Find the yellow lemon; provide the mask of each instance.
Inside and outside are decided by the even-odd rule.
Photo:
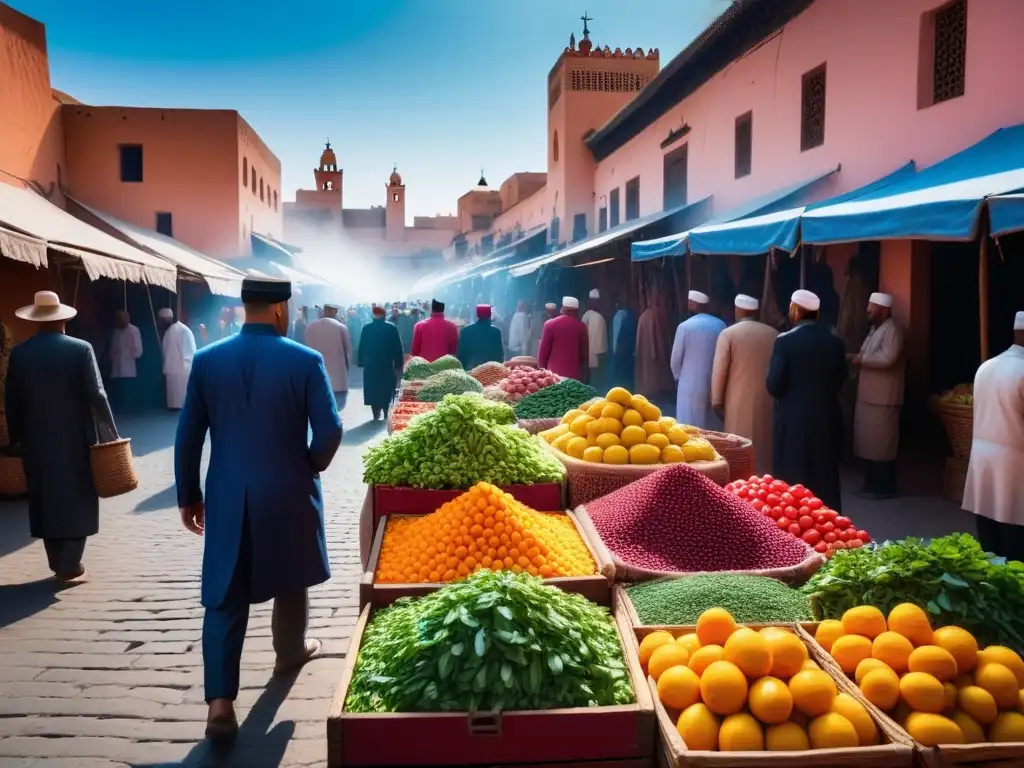
[[[686,666],[689,660],[689,654],[686,648],[674,641],[655,648],[648,662],[648,673],[656,682],[666,670],[675,666]]]
[[[809,749],[810,745],[807,735],[802,727],[794,722],[788,722],[768,727],[765,732],[765,750],[770,751],[804,751]]]
[[[570,429],[573,434],[583,437],[585,437],[587,433],[587,424],[594,420],[592,416],[587,415],[583,415],[575,418],[570,425]]]
[[[826,713],[830,711],[837,692],[836,684],[830,676],[823,671],[804,670],[793,676],[788,683],[796,709],[811,717],[815,717]]]
[[[737,627],[734,619],[729,612],[721,608],[711,608],[704,611],[698,618],[696,625],[696,632],[702,646],[713,645],[724,646]]]
[[[713,663],[724,659],[724,650],[721,645],[713,644],[708,644],[700,647],[692,653],[689,662],[689,666],[698,676],[702,676],[707,667]]]
[[[557,438],[551,443],[552,447],[564,453],[569,442],[577,436],[570,432],[569,432]]]
[[[691,438],[688,442],[681,446],[687,462],[706,461],[715,461],[717,454],[713,446],[706,440],[702,438]]]
[[[660,432],[648,435],[646,442],[649,445],[655,446],[660,451],[670,446],[670,439],[664,434]]]
[[[646,432],[639,426],[626,426],[622,431],[620,438],[621,444],[627,448],[644,443],[646,442],[647,436]]]
[[[724,654],[725,660],[733,663],[746,675],[751,678],[760,678],[769,674],[772,664],[772,655],[768,642],[764,636],[756,632],[743,632],[737,631],[728,638],[724,646]]]
[[[673,426],[668,431],[667,435],[672,444],[678,446],[684,445],[690,438],[690,434],[682,428],[678,426]]]
[[[956,685],[951,682],[943,683],[945,695],[944,705],[942,713],[948,716],[956,709],[959,691]]]
[[[1024,742],[1024,714],[1017,712],[1008,711],[999,714],[989,730],[991,741],[998,743]]]
[[[602,448],[595,445],[586,448],[583,453],[582,458],[585,461],[595,463],[603,463],[603,456],[604,452]]]
[[[855,634],[847,634],[837,639],[833,644],[831,650],[831,655],[847,675],[854,675],[858,665],[862,660],[872,657],[872,641],[863,635]]]
[[[606,432],[597,435],[596,441],[596,445],[602,449],[606,449],[621,444],[618,435],[611,432]]]
[[[858,737],[859,746],[871,746],[879,743],[879,734],[874,722],[864,706],[850,695],[846,693],[839,693],[833,702],[832,711],[842,715],[853,725]]]
[[[563,424],[570,424],[576,418],[580,416],[586,415],[585,411],[577,408],[578,409],[571,409],[562,417],[561,422]]]
[[[639,406],[648,402],[647,398],[643,395],[638,394],[634,394],[631,399],[630,407],[638,411],[640,410]]]
[[[620,445],[614,445],[604,450],[603,463],[615,465],[623,465],[629,463],[629,453],[627,449]]]
[[[941,715],[921,712],[912,712],[907,717],[905,723],[905,729],[914,740],[927,747],[933,747],[941,745],[964,744],[964,736],[959,726],[952,720]]]
[[[608,391],[605,399],[609,402],[617,404],[623,407],[627,407],[630,405],[632,398],[632,394],[622,387],[615,387]]]
[[[565,450],[565,453],[572,457],[582,459],[585,451],[588,449],[589,445],[588,440],[584,437],[573,437],[568,443]]]
[[[856,748],[860,745],[856,729],[853,724],[844,716],[836,712],[828,712],[813,719],[810,724],[808,730],[809,739],[812,749]]]
[[[992,662],[980,664],[975,674],[975,684],[989,692],[1000,709],[1014,708],[1017,704],[1019,699],[1019,690],[1016,679],[1012,671],[1003,664]]]
[[[586,411],[586,414],[594,418],[598,418],[602,416],[603,409],[607,406],[607,401],[599,399],[589,406]]]
[[[894,631],[886,631],[877,636],[872,643],[871,657],[882,661],[899,674],[907,670],[909,657],[915,648],[907,637]]]
[[[873,606],[857,606],[846,611],[841,618],[843,629],[846,634],[859,635],[871,640],[887,630],[885,617],[880,610]]]
[[[701,699],[715,713],[721,715],[729,715],[739,712],[747,702],[748,686],[746,677],[740,669],[730,662],[722,660],[714,662],[706,668],[701,676]]]
[[[908,658],[907,667],[911,672],[922,672],[930,674],[942,682],[951,681],[957,676],[958,670],[955,658],[946,650],[934,645],[925,645],[915,649]]]
[[[862,693],[867,700],[884,711],[889,712],[898,704],[900,692],[900,678],[888,667],[869,671],[863,678],[859,686]]]
[[[645,422],[658,422],[662,416],[660,409],[656,406],[648,402],[642,402],[637,409],[643,417]]]
[[[599,424],[598,430],[600,434],[612,434],[617,436],[620,435],[623,430],[623,425],[621,421],[611,418],[603,418],[598,420]]]
[[[936,714],[941,713],[946,705],[945,689],[942,683],[932,675],[922,672],[909,672],[900,680],[899,689],[901,698],[906,702],[911,709],[917,712],[926,712]]]
[[[969,744],[986,742],[987,738],[981,725],[973,718],[965,712],[961,710],[956,710],[949,718],[959,727],[964,737],[964,743]]]
[[[661,427],[659,422],[655,421],[645,421],[641,426],[645,431],[648,435],[661,434]]]
[[[845,634],[841,621],[833,619],[823,621],[819,624],[815,634],[815,640],[826,652],[830,652],[833,644],[837,639]]]
[[[621,418],[622,424],[626,426],[641,426],[644,420],[641,414],[636,410],[631,408],[626,410]]]
[[[725,718],[719,729],[719,751],[724,752],[758,752],[764,750],[764,735],[761,726],[754,717],[746,713],[736,713]]]
[[[639,647],[639,660],[642,667],[646,673],[648,667],[648,663],[654,651],[658,648],[665,645],[673,643],[675,639],[671,633],[663,630],[659,630],[646,635],[641,641]]]
[[[1024,661],[1022,661],[1021,656],[1011,649],[1004,646],[989,646],[978,653],[978,664],[993,662],[999,663],[1011,670],[1017,678],[1019,688],[1024,689]]]
[[[949,652],[956,661],[959,674],[969,672],[976,667],[978,659],[978,644],[973,635],[960,627],[948,626],[935,630],[933,634],[933,644]]]
[[[667,434],[670,429],[676,425],[676,420],[671,417],[662,416],[662,417],[658,422],[660,426],[663,433]]]
[[[905,637],[915,646],[928,645],[933,642],[933,633],[927,614],[919,606],[909,603],[903,603],[896,606],[890,611],[887,621],[888,629]]]
[[[642,465],[649,465],[659,463],[661,452],[659,448],[653,445],[641,443],[631,446],[629,450],[631,464]]]
[[[680,715],[676,725],[678,732],[688,749],[699,751],[717,751],[720,726],[719,718],[703,703],[696,703],[686,708]]]
[[[661,463],[678,463],[685,462],[685,456],[681,448],[676,445],[669,445],[661,450]]]
[[[803,668],[804,662],[808,660],[808,651],[806,646],[795,634],[784,632],[763,632],[771,653],[772,661],[770,672],[772,676],[787,679],[793,676]]]
[[[601,433],[602,419],[597,418],[587,423],[586,430],[588,439],[596,438],[597,435]]]
[[[779,724],[789,720],[793,707],[793,700],[792,695],[787,686],[782,680],[774,677],[762,677],[754,682],[749,688],[748,705],[751,713],[761,722],[765,724]]]
[[[676,665],[665,669],[657,679],[657,688],[660,701],[668,708],[679,710],[684,710],[700,701],[700,678],[688,667]],[[664,646],[657,651],[663,651],[670,646]],[[652,658],[652,663],[657,656],[657,652]]]
[[[610,402],[602,408],[601,417],[606,418],[611,418],[617,420],[621,420],[625,412],[625,408],[619,404],[614,402]]]
[[[874,658],[868,658],[863,660],[858,664],[854,675],[854,679],[858,686],[860,685],[864,676],[869,672],[875,669],[891,669],[886,663]]]

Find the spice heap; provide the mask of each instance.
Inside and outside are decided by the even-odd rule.
[[[533,576],[548,577],[593,575],[596,571],[594,560],[568,515],[535,512],[492,484],[480,483],[425,517],[389,520],[383,539],[376,580],[382,583],[448,582],[483,569],[526,572]]]
[[[622,388],[612,388],[606,396],[578,409],[569,410],[562,418],[562,424],[539,435],[557,450],[569,456],[589,462],[619,465],[630,464],[644,465],[717,460],[718,454],[710,443],[696,435],[700,432],[696,428],[677,424],[674,419],[662,416],[660,410],[641,395],[634,395]]]
[[[515,407],[516,416],[521,419],[550,419],[561,418],[566,412],[579,407],[583,403],[597,395],[593,388],[574,379],[564,379],[521,399]]]
[[[708,573],[690,577],[666,579],[638,583],[627,588],[627,592],[642,625],[693,625],[704,611],[713,607],[727,609],[738,622],[759,624],[800,622],[810,620],[811,616],[808,600],[803,594],[775,579],[749,575]]]
[[[434,410],[415,419],[406,428],[367,450],[363,457],[364,469],[363,481],[368,484],[441,489],[464,489],[484,480],[501,486],[562,481],[565,471],[563,465],[542,446],[537,439],[517,427],[514,413],[510,405],[488,401],[477,394],[448,395]]]
[[[623,705],[635,701],[618,633],[609,613],[582,598],[545,585],[529,575],[484,570],[417,600],[403,600],[374,616],[366,628],[345,705],[348,712],[499,711]]]
[[[810,660],[807,647],[792,631],[774,626],[759,631],[737,626],[734,617],[722,608],[711,608],[698,618],[694,632],[675,637],[668,631],[656,631],[643,637],[639,651],[641,665],[656,682],[659,699],[676,721],[679,734],[689,750],[735,752],[852,748],[879,744],[878,729],[865,707],[848,694],[838,692],[834,679]]]
[[[753,476],[747,480],[738,480],[728,484],[725,489],[747,501],[759,512],[777,524],[778,528],[800,538],[817,551],[829,557],[837,550],[859,548],[872,540],[867,531],[857,529],[849,518],[829,508],[807,488],[800,484],[790,485],[769,475],[761,477]]]
[[[609,550],[625,564],[650,570],[680,572],[721,571],[752,571],[794,566],[805,560],[811,552],[805,543],[780,530],[746,503],[718,486],[695,469],[682,465],[671,465],[585,505],[598,533]]]
[[[802,589],[810,596],[817,618],[839,618],[848,609],[862,605],[873,605],[885,613],[905,602],[923,606],[934,626],[957,624],[986,644],[1004,645],[1024,651],[1024,565],[986,554],[974,538],[966,534],[954,534],[926,542],[911,538],[875,546],[839,552],[815,574]]]
[[[507,367],[500,363],[496,362],[485,362],[470,370],[468,373],[485,387],[496,385],[501,381],[509,377],[510,371]]]
[[[953,744],[1024,742],[1024,662],[1016,652],[1003,646],[990,646],[981,650],[974,636],[957,625],[933,630],[927,615],[917,604],[905,603],[895,606],[887,617],[874,606],[857,606],[844,613],[841,620],[822,621],[816,632],[816,639],[845,673],[855,680],[866,699],[890,714],[917,742],[930,747]]]
[[[448,395],[453,395],[469,393],[483,393],[483,387],[478,381],[462,370],[449,369],[433,375],[427,379],[416,395],[418,400],[424,402],[438,402]]]
[[[420,414],[429,412],[435,409],[436,405],[432,403],[412,402],[407,401],[396,403],[393,407],[389,419],[392,432],[400,431],[406,428],[411,420],[416,416]]]
[[[561,377],[546,369],[540,369],[525,367],[512,368],[509,376],[499,383],[500,388],[508,395],[509,401],[515,403],[528,395],[539,391],[560,381]]]
[[[485,386],[482,394],[486,399],[498,402],[509,403],[509,396],[497,385],[491,385],[489,386]]]

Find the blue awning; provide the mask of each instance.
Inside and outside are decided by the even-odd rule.
[[[708,227],[768,213],[791,207],[808,199],[818,184],[840,170],[836,167],[811,179],[772,192],[749,201],[705,222],[701,227]],[[661,238],[633,243],[631,251],[633,261],[641,262],[669,256],[681,256],[687,253],[689,239],[695,228]]]
[[[975,237],[981,210],[987,197],[1024,190],[1024,124],[998,130],[976,144],[900,182],[858,199],[805,212],[801,224],[803,242],[821,244],[890,239],[916,239],[970,241]]]
[[[509,270],[512,275],[517,277],[530,274],[550,263],[582,253],[607,244],[648,226],[679,216],[683,225],[688,221],[698,220],[712,198],[708,197],[694,203],[679,206],[625,222],[604,232],[555,252],[529,260],[520,265]]]
[[[1005,195],[990,197],[988,201],[990,221],[990,230],[993,237],[1024,231],[1024,195]]]
[[[733,254],[740,255],[760,255],[775,249],[793,253],[801,239],[801,222],[804,212],[858,198],[903,180],[915,172],[915,163],[909,162],[898,170],[865,186],[821,202],[788,208],[770,213],[745,218],[721,224],[704,225],[689,232],[688,247],[691,253],[711,255]]]
[[[270,237],[251,232],[250,238],[254,254],[264,255],[269,258],[280,258],[285,257],[290,261],[294,259],[294,253],[282,244]]]
[[[523,252],[531,247],[542,237],[546,237],[547,224],[532,228],[522,237],[518,240],[502,247],[489,254],[487,258],[473,265],[467,270],[455,277],[451,282],[457,282],[477,276],[485,276],[509,267],[516,256],[523,257]]]

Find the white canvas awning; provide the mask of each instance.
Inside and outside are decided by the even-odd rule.
[[[31,190],[0,183],[0,226],[20,231],[46,243],[48,247],[81,259],[90,279],[101,277],[160,286],[176,292],[177,273],[173,264],[103,232],[59,208]],[[6,256],[6,241],[3,249]]]
[[[154,252],[176,265],[184,271],[202,278],[214,294],[235,298],[240,297],[241,283],[245,276],[243,272],[203,254],[172,238],[152,230],[134,225],[86,205],[76,200],[76,204],[137,244]]]
[[[37,267],[47,267],[46,245],[45,241],[4,228],[0,226],[0,256],[30,264]]]

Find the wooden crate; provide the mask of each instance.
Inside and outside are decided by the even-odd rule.
[[[1021,768],[1024,764],[1024,742],[958,745],[945,745],[941,747],[927,747],[911,739],[908,733],[885,712],[865,699],[863,702],[875,719],[886,724],[887,728],[897,730],[914,745],[917,755],[917,763],[924,768],[951,768],[958,765],[967,768]],[[827,666],[833,675],[841,677],[855,687],[853,683],[824,648],[814,640],[812,627],[802,625],[797,629],[808,646],[812,656],[823,668]]]
[[[365,768],[411,766],[524,766],[560,768],[647,768],[652,765],[656,739],[656,727],[651,696],[636,658],[623,647],[636,697],[634,704],[608,707],[572,708],[543,711],[513,711],[496,714],[442,713],[350,714],[343,710],[363,636],[374,607],[364,607],[352,636],[340,682],[330,708],[327,724],[328,768]],[[621,640],[627,638],[629,630],[616,620]]]
[[[914,760],[913,743],[901,728],[878,717],[853,683],[840,674],[836,675],[832,667],[818,663],[834,678],[840,691],[848,693],[862,703],[873,716],[883,744],[852,749],[811,750],[796,752],[716,752],[688,750],[676,727],[679,712],[671,712],[661,704],[654,680],[648,678],[658,724],[661,742],[657,757],[660,767],[669,768],[911,768]],[[640,641],[648,634],[660,630],[667,630],[677,637],[695,631],[694,626],[633,626],[631,636],[627,636],[628,654],[638,654]],[[630,619],[624,604],[620,600],[625,590],[616,586],[615,597],[616,610],[620,625],[629,626]],[[793,624],[778,624],[794,631],[807,643],[806,634]],[[747,624],[751,629],[760,629],[767,625]],[[814,650],[809,645],[808,651],[814,658]]]
[[[417,517],[412,515],[390,515],[379,524],[368,559],[367,566],[359,584],[360,608],[370,605],[384,607],[403,597],[418,597],[439,590],[445,584],[439,583],[382,584],[374,581],[386,527],[390,518]],[[595,574],[587,576],[559,577],[544,579],[545,583],[573,593],[579,593],[595,604],[610,606],[612,581],[601,573],[604,563],[584,531],[574,513],[567,511],[565,513],[574,524],[594,560],[596,568]]]

